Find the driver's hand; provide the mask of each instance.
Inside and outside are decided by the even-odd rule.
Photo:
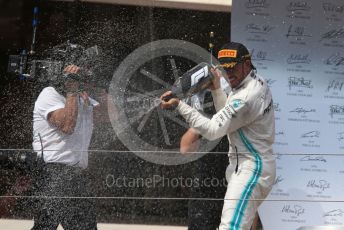
[[[215,90],[221,88],[221,84],[220,80],[222,76],[222,75],[221,71],[217,68],[211,68],[210,70],[214,77],[212,81],[212,83],[209,88],[212,90]]]
[[[171,90],[166,92],[160,97],[160,107],[164,109],[173,108],[177,107],[180,101],[178,98],[172,98],[167,101],[164,101],[167,99],[164,99],[172,94]]]

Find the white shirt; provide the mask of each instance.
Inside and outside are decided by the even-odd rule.
[[[88,164],[88,152],[87,152],[91,139],[93,128],[93,106],[98,105],[98,102],[90,98],[91,105],[84,104],[83,100],[79,96],[78,114],[75,128],[73,134],[66,134],[61,131],[55,126],[48,122],[48,114],[54,111],[65,107],[66,98],[60,94],[52,87],[47,87],[42,90],[35,103],[33,114],[33,149],[40,155],[43,147],[43,158],[46,163],[60,163],[72,166],[78,166],[76,167],[86,168]]]

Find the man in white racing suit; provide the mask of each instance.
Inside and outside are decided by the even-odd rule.
[[[217,69],[212,71],[215,76],[211,87],[217,113],[210,119],[205,117],[195,109],[189,106],[177,98],[173,98],[166,102],[162,99],[171,94],[170,90],[161,96],[161,108],[167,108],[176,107],[178,111],[195,130],[208,139],[214,140],[227,134],[230,143],[229,150],[229,165],[226,171],[226,177],[228,184],[224,202],[219,230],[249,230],[255,217],[258,207],[267,196],[272,188],[275,179],[276,169],[272,146],[275,133],[275,122],[272,97],[271,92],[265,80],[257,75],[254,67],[251,62],[250,54],[245,46],[239,43],[232,42],[224,45],[218,53],[218,58],[224,71]],[[232,89],[228,96],[221,90],[219,82],[221,75],[228,81]]]

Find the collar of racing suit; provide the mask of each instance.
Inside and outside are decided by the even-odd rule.
[[[233,88],[233,91],[239,90],[239,89],[248,84],[249,81],[255,78],[256,78],[255,70],[252,69],[250,72],[243,80],[236,88]]]

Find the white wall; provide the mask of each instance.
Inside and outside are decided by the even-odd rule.
[[[303,225],[344,224],[344,99],[344,2],[340,0],[304,0],[300,1],[282,0],[235,0],[232,7],[232,40],[244,43],[253,53],[253,59],[259,73],[268,80],[273,93],[276,116],[276,140],[274,148],[278,158],[277,180],[272,192],[260,209],[260,214],[265,230],[291,230]]]

